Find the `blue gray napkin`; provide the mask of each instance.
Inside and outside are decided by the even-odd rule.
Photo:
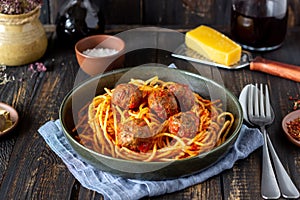
[[[227,169],[231,169],[237,160],[246,158],[251,153],[263,144],[263,138],[258,129],[249,128],[245,125],[242,126],[240,134],[236,142],[229,152],[219,161],[209,168],[197,174],[187,177],[163,181],[146,181],[130,179],[127,179],[98,170],[84,161],[72,148],[64,136],[59,120],[46,122],[38,131],[53,151],[60,157],[77,180],[86,188],[97,192],[103,195],[105,199],[121,200],[128,200],[139,199],[146,196],[156,196],[181,190],[193,185],[200,183],[218,174]]]

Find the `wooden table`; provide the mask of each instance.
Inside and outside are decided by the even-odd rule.
[[[60,105],[67,92],[72,89],[79,67],[72,47],[64,47],[55,40],[50,40],[48,51],[41,61],[46,65],[47,71],[43,73],[33,73],[28,69],[29,65],[16,67],[8,67],[5,71],[10,77],[14,76],[15,80],[0,86],[0,101],[12,105],[19,112],[20,120],[16,130],[4,137],[0,137],[0,199],[102,199],[101,195],[84,188],[80,184],[72,175],[59,157],[50,149],[37,131],[45,122],[57,119]],[[272,141],[285,167],[298,188],[300,188],[300,149],[288,141],[283,134],[281,123],[283,117],[292,110],[293,101],[289,100],[289,96],[296,96],[300,94],[300,84],[292,81],[255,71],[251,71],[247,68],[232,71],[204,66],[206,76],[213,76],[216,72],[220,73],[225,86],[237,96],[245,85],[251,83],[267,83],[270,87],[272,104],[275,109],[276,120],[268,129]],[[152,198],[154,199],[261,199],[260,192],[261,160],[261,148],[251,154],[248,158],[236,162],[232,169],[227,170],[220,174],[204,182],[175,193]],[[262,54],[263,57],[296,65],[300,65],[300,26],[289,30],[284,45],[278,50]],[[125,66],[132,66],[147,63],[159,63],[167,65],[173,62],[178,66],[183,67],[188,63],[170,57],[169,52],[162,52],[154,50],[145,50],[129,53],[126,57]]]

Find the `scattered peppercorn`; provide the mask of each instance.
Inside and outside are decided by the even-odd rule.
[[[295,110],[300,109],[300,99],[298,94],[295,96],[289,96],[289,100],[293,101],[293,104],[292,109]]]
[[[297,118],[288,122],[287,122],[286,126],[287,124],[287,129],[289,134],[294,138],[299,141],[300,141],[300,117]]]

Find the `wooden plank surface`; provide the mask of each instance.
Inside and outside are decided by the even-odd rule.
[[[16,80],[0,86],[0,101],[8,103],[17,109],[21,118],[17,129],[10,134],[0,139],[0,199],[103,199],[100,194],[86,189],[75,179],[61,160],[46,144],[37,131],[39,127],[49,120],[57,119],[60,105],[67,92],[72,89],[79,67],[76,60],[73,47],[66,47],[53,41],[49,43],[48,53],[40,61],[46,64],[48,71],[43,75],[31,73],[28,69],[29,65],[8,68],[4,71],[11,76],[15,76]],[[300,187],[300,179],[296,178],[300,175],[300,149],[293,145],[284,137],[281,127],[281,121],[284,115],[292,110],[292,102],[288,99],[289,95],[295,96],[300,94],[300,84],[287,80],[255,71],[251,71],[247,68],[232,71],[204,66],[198,66],[206,69],[207,75],[213,76],[217,69],[221,75],[225,86],[237,96],[246,84],[258,82],[268,83],[271,89],[270,93],[273,106],[276,110],[275,122],[268,128],[270,136],[279,155],[298,188]],[[260,192],[261,149],[258,149],[247,158],[239,161],[230,169],[204,182],[175,193],[145,199],[261,199]],[[184,66],[191,71],[189,63],[170,57],[169,52],[157,50],[146,49],[139,51],[133,51],[126,58],[126,66],[133,66],[148,63],[159,63],[167,65],[173,62],[179,66]],[[300,28],[290,29],[283,48],[261,55],[267,58],[299,65],[300,44]],[[168,41],[166,34],[152,35],[153,39],[159,47],[159,41]]]

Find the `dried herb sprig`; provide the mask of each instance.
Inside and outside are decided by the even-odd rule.
[[[31,11],[36,8],[36,7],[41,5],[42,1],[43,0],[1,0],[0,3],[0,13],[5,14],[22,14],[27,13]]]
[[[15,77],[6,73],[5,70],[6,72],[6,66],[4,65],[0,65],[0,86],[3,85],[4,85],[9,82],[11,82],[15,80]]]

